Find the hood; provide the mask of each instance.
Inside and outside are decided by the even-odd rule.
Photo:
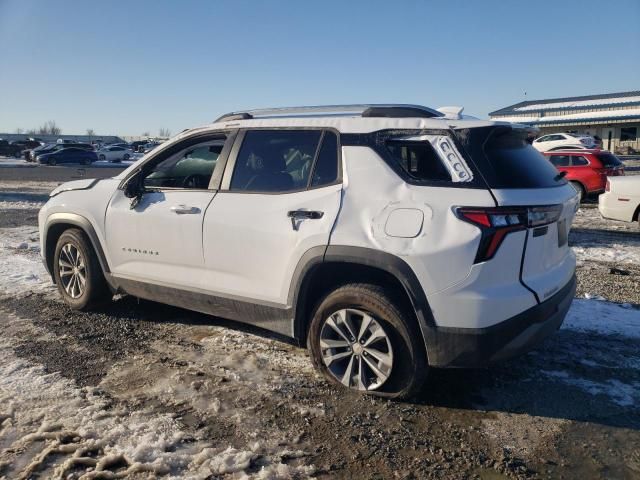
[[[61,193],[66,191],[81,190],[86,190],[91,188],[101,180],[99,179],[82,179],[64,183],[55,188],[48,196],[53,197]]]

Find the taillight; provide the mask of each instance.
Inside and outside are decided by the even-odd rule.
[[[529,207],[505,207],[487,208],[459,207],[454,210],[458,218],[479,227],[482,234],[480,243],[474,263],[484,262],[494,257],[505,237],[510,233],[540,226],[556,222],[560,217],[562,210],[562,205],[550,205],[552,206]]]
[[[605,187],[605,191],[608,192],[610,191],[610,181],[607,179]]]

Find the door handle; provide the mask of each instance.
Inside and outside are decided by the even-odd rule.
[[[169,209],[174,213],[175,213],[179,215],[186,214],[196,214],[200,213],[200,209],[196,207],[191,206],[180,205],[176,205],[178,206],[173,206]]]
[[[289,211],[287,215],[291,219],[292,227],[296,232],[299,228],[301,221],[307,219],[321,219],[325,213],[321,211],[303,210],[295,210],[293,211]]]

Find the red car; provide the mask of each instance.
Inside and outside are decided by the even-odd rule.
[[[597,149],[581,150],[552,151],[543,153],[560,172],[566,172],[566,178],[580,194],[581,200],[590,194],[604,192],[607,176],[613,176],[624,175],[624,165],[616,156],[609,152]]]

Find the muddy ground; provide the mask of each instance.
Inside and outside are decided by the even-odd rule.
[[[579,215],[571,243],[586,246],[579,268],[579,297],[599,297],[625,305],[593,300],[576,300],[572,321],[535,351],[489,370],[432,371],[423,392],[410,402],[393,402],[369,398],[334,389],[314,373],[304,349],[264,332],[223,320],[125,296],[98,313],[74,313],[58,300],[55,290],[42,282],[25,283],[23,291],[0,295],[0,478],[449,478],[640,478],[640,335],[575,328],[584,316],[605,314],[640,320],[640,266],[632,261],[613,262],[588,259],[592,247],[622,244],[622,249],[635,248],[635,237],[609,237],[627,229],[598,223],[593,209]],[[37,205],[30,205],[39,189],[22,193],[5,182],[0,194],[0,232],[18,232],[37,223]],[[11,244],[0,251],[27,260],[38,260],[32,244],[20,249]]]

